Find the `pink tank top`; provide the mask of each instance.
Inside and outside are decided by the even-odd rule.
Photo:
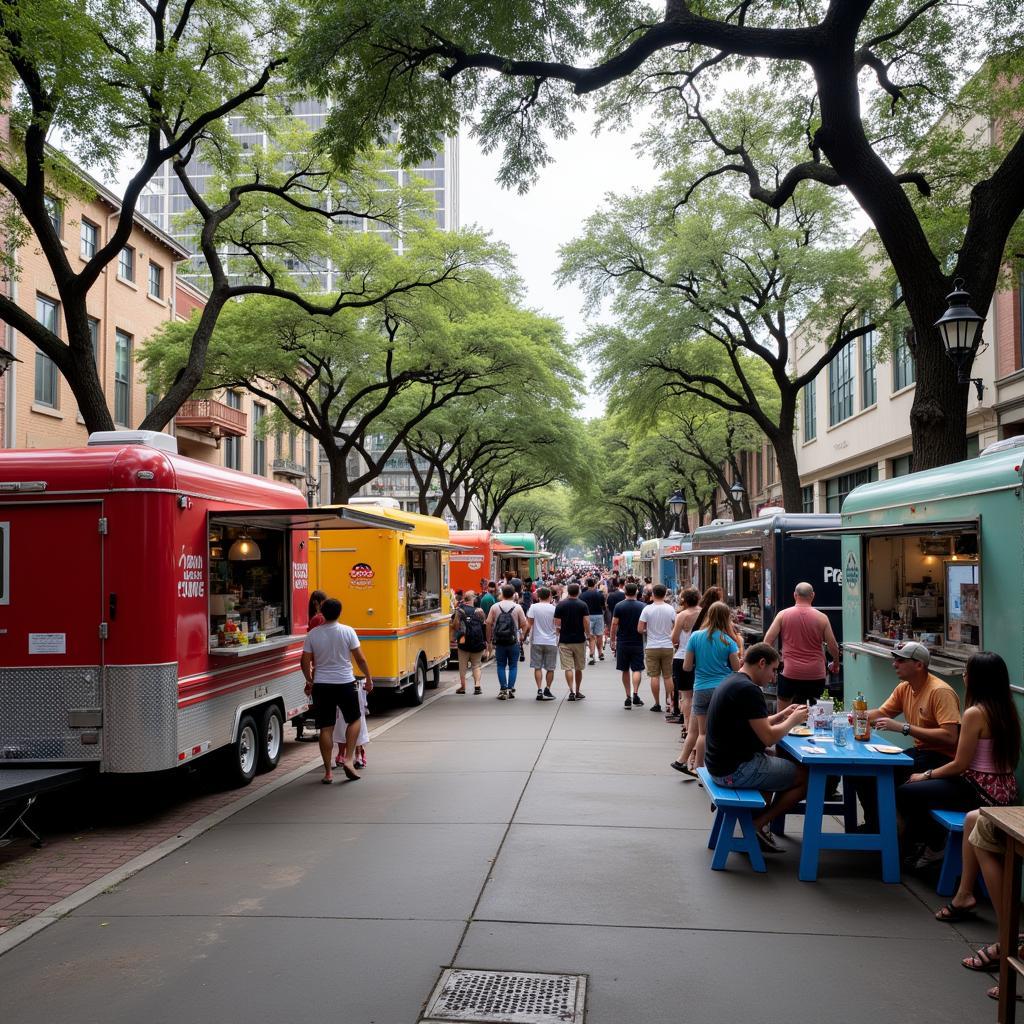
[[[780,613],[782,620],[780,632],[784,665],[783,674],[788,680],[811,680],[824,679],[826,675],[821,626],[818,612],[809,605],[796,605]]]
[[[975,754],[969,767],[975,771],[989,773],[998,773],[1003,770],[994,763],[993,738],[978,738]]]

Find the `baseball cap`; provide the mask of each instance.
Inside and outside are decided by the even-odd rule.
[[[903,660],[914,660],[928,667],[930,660],[930,652],[923,644],[916,642],[907,642],[902,644],[893,651],[893,657],[899,658]]]

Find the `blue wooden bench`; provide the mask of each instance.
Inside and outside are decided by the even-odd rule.
[[[713,850],[712,870],[725,870],[728,855],[732,852],[747,853],[754,871],[766,872],[766,865],[757,839],[751,812],[765,808],[765,800],[758,791],[750,789],[736,789],[720,786],[712,779],[705,767],[699,767],[697,773],[715,808],[715,818],[709,838],[708,848]],[[741,835],[735,836],[735,830],[738,823]]]
[[[930,817],[945,829],[948,833],[942,866],[936,889],[938,895],[951,896],[955,894],[959,878],[962,872],[962,837],[966,812],[960,811],[930,810]],[[977,895],[983,896],[987,894],[983,879],[979,873],[977,887]]]

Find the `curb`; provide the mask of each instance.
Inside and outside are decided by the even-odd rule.
[[[0,955],[4,954],[102,893],[170,854],[238,812],[270,794],[298,780],[322,763],[318,750],[315,757],[253,792],[209,814],[188,826],[179,834],[162,842],[54,904],[35,916],[14,926],[0,935]],[[429,697],[419,706],[410,708],[369,732],[371,741],[454,690],[457,684],[451,686]]]

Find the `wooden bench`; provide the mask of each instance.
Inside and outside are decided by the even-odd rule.
[[[765,808],[765,800],[758,791],[750,789],[737,789],[721,786],[712,779],[706,768],[700,767],[696,771],[715,808],[715,818],[709,838],[708,848],[713,850],[712,870],[724,870],[730,852],[746,853],[754,870],[760,872],[766,872],[766,865],[757,839],[751,812]],[[740,836],[734,835],[737,823],[740,827]]]
[[[966,812],[962,811],[930,810],[930,816],[948,832],[942,865],[936,889],[938,896],[952,896],[956,892],[958,880],[962,872],[962,837]],[[983,879],[979,873],[977,885],[977,895],[982,896],[987,894]]]

